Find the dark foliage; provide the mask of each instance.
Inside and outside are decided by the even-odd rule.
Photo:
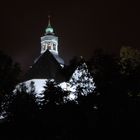
[[[47,82],[46,80],[46,84],[45,88],[44,86],[45,90],[43,94],[44,94],[44,98],[43,96],[44,100],[43,104],[44,106],[49,105],[62,105],[64,102],[64,97],[66,96],[66,92],[63,91],[60,87],[56,86],[56,85],[55,81],[48,80]]]
[[[77,56],[74,57],[70,60],[69,65],[65,65],[65,66],[62,71],[63,73],[64,76],[65,74],[66,80],[67,82],[71,77],[73,73],[77,67],[78,65],[79,67],[79,63],[80,64],[84,61],[80,58],[82,57],[75,57]]]
[[[5,95],[7,99],[7,95],[8,97],[12,92],[12,91],[17,83],[19,82],[19,75],[21,70],[20,69],[19,64],[13,62],[11,58],[3,53],[3,52],[0,51],[0,107],[3,101],[4,99],[5,101]]]
[[[78,97],[76,101],[72,101],[66,100],[66,97],[69,93],[62,90],[61,88],[57,87],[55,82],[51,80],[46,83],[45,90],[43,94],[44,96],[41,105],[36,104],[35,98],[33,95],[34,91],[34,87],[33,83],[31,84],[32,88],[31,93],[33,94],[26,93],[26,88],[23,86],[21,91],[17,91],[15,95],[10,98],[10,101],[7,109],[8,117],[7,121],[0,124],[2,131],[7,133],[12,132],[12,135],[8,137],[13,138],[18,138],[28,139],[32,138],[45,139],[67,140],[88,139],[92,139],[96,137],[100,138],[105,131],[107,136],[111,136],[111,134],[116,134],[113,136],[121,136],[118,134],[124,134],[124,130],[128,131],[136,128],[139,129],[140,127],[140,120],[139,122],[140,114],[139,112],[140,108],[140,64],[137,63],[136,67],[132,69],[132,64],[127,60],[125,63],[125,71],[123,68],[124,65],[119,56],[117,57],[112,55],[106,54],[101,51],[96,51],[92,59],[88,61],[88,67],[94,79],[96,86],[96,88],[93,93],[91,93],[86,96],[81,94],[80,89],[78,89]],[[74,60],[68,74],[69,76],[71,72],[75,70],[79,63]],[[4,134],[3,136],[5,139],[6,137]]]
[[[34,119],[35,115],[35,113],[36,113],[38,109],[35,96],[33,96],[35,95],[31,93],[33,92],[27,93],[26,90],[27,89],[25,85],[21,85],[20,90],[17,90],[15,94],[10,97],[12,98],[9,98],[9,101],[6,108],[7,116],[8,114],[7,119],[10,121],[18,123],[17,122],[23,123],[23,124],[28,122]]]

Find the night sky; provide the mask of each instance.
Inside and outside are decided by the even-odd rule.
[[[103,48],[106,52],[117,53],[121,46],[130,46],[138,48],[140,47],[140,23],[139,4],[134,2],[134,0],[130,1],[116,0],[109,1],[105,0],[90,0],[92,1],[84,0],[79,1],[73,0],[68,1],[66,0],[43,0],[45,1],[37,0],[31,0],[25,1],[20,0],[18,1],[6,1],[0,3],[0,35],[1,39],[0,50],[9,55],[16,61],[20,63],[23,69],[25,69],[32,64],[34,59],[39,56],[41,44],[40,43],[40,37],[44,35],[47,26],[48,20],[48,14],[52,15],[51,23],[57,36],[59,37],[59,50],[60,56],[64,59],[66,63],[74,56],[83,56],[87,59],[92,56],[93,52],[96,48]]]

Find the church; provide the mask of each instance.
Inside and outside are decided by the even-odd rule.
[[[35,92],[39,95],[40,94],[44,91],[44,87],[46,83],[47,80],[54,80],[57,84],[59,86],[64,90],[66,90],[72,92],[76,92],[76,88],[79,86],[83,86],[85,88],[87,85],[87,91],[84,91],[84,93],[87,92],[91,92],[95,89],[95,85],[94,84],[93,79],[91,76],[87,78],[86,75],[88,74],[89,75],[87,67],[85,63],[80,66],[73,72],[69,78],[64,75],[63,70],[65,66],[64,61],[59,55],[58,41],[58,37],[55,35],[53,27],[51,26],[50,17],[48,19],[48,25],[45,31],[45,33],[41,38],[41,47],[40,54],[35,60],[32,66],[31,65],[29,69],[27,72],[24,77],[22,84],[24,83],[27,87],[30,92],[30,87],[31,83],[34,83],[35,88]],[[83,79],[85,84],[83,84]],[[20,83],[19,85],[16,87],[19,87]],[[80,69],[81,67],[81,71]],[[85,81],[86,79],[86,83]]]
[[[44,37],[43,35],[41,38],[41,47],[40,56],[35,60],[33,65],[32,65],[27,73],[26,72],[25,78],[26,82],[27,80],[36,79],[54,79],[57,81],[55,82],[60,82],[65,81],[65,79],[61,73],[61,71],[64,66],[64,60],[59,56],[58,45],[58,38],[55,34],[50,22],[50,18],[49,17],[48,24],[48,25],[45,31]]]

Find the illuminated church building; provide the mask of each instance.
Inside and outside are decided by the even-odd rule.
[[[41,94],[44,89],[45,84],[48,79],[53,79],[62,89],[67,90],[74,92],[76,87],[72,87],[72,85],[70,85],[70,81],[66,81],[66,77],[64,75],[62,71],[64,66],[64,61],[59,55],[58,42],[58,38],[55,34],[50,22],[50,18],[49,17],[47,29],[46,27],[44,36],[41,37],[41,48],[40,55],[34,62],[34,63],[27,72],[24,77],[23,82],[29,89],[32,81],[34,84],[35,89],[36,93]],[[77,78],[78,76],[76,75],[80,72],[76,72],[72,74],[70,75]],[[91,80],[92,82],[91,88],[93,85],[93,90],[95,87],[93,83],[93,80]],[[70,80],[71,76],[69,79]]]
[[[60,71],[64,65],[64,61],[63,59],[59,57],[58,48],[58,38],[59,37],[55,36],[53,28],[52,28],[50,23],[50,19],[49,18],[48,25],[48,26],[45,31],[46,31],[44,36],[41,37],[41,49],[40,56],[35,60],[33,65],[32,65],[30,70],[28,72],[26,76],[26,79],[38,78],[43,79],[55,79],[57,81],[61,81],[62,79],[60,72]]]
[[[62,74],[62,70],[64,66],[64,61],[59,55],[58,42],[58,38],[55,34],[50,22],[50,16],[48,20],[48,25],[45,31],[44,37],[43,35],[41,38],[41,49],[39,57],[36,58],[33,65],[32,65],[25,75],[23,80],[27,87],[32,82],[34,82],[35,87],[37,92],[42,92],[43,88],[45,85],[47,79],[54,79],[57,83],[61,83],[65,81],[66,81],[65,78],[64,74]]]

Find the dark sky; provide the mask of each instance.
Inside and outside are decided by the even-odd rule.
[[[32,64],[34,59],[39,56],[40,50],[40,38],[44,33],[47,26],[48,20],[48,14],[49,12],[52,16],[51,22],[56,34],[59,38],[59,48],[60,56],[67,62],[74,56],[83,56],[87,59],[92,56],[93,52],[96,48],[103,48],[105,51],[115,53],[113,52],[118,52],[119,48],[124,45],[129,46],[140,48],[140,21],[139,4],[134,2],[134,0],[130,1],[116,0],[109,1],[105,0],[79,0],[81,1],[73,0],[43,0],[45,1],[37,0],[23,0],[16,1],[12,1],[6,1],[0,3],[0,35],[1,39],[0,50],[2,50],[7,54],[11,56],[14,60],[20,63],[23,68],[27,68],[27,66]]]

